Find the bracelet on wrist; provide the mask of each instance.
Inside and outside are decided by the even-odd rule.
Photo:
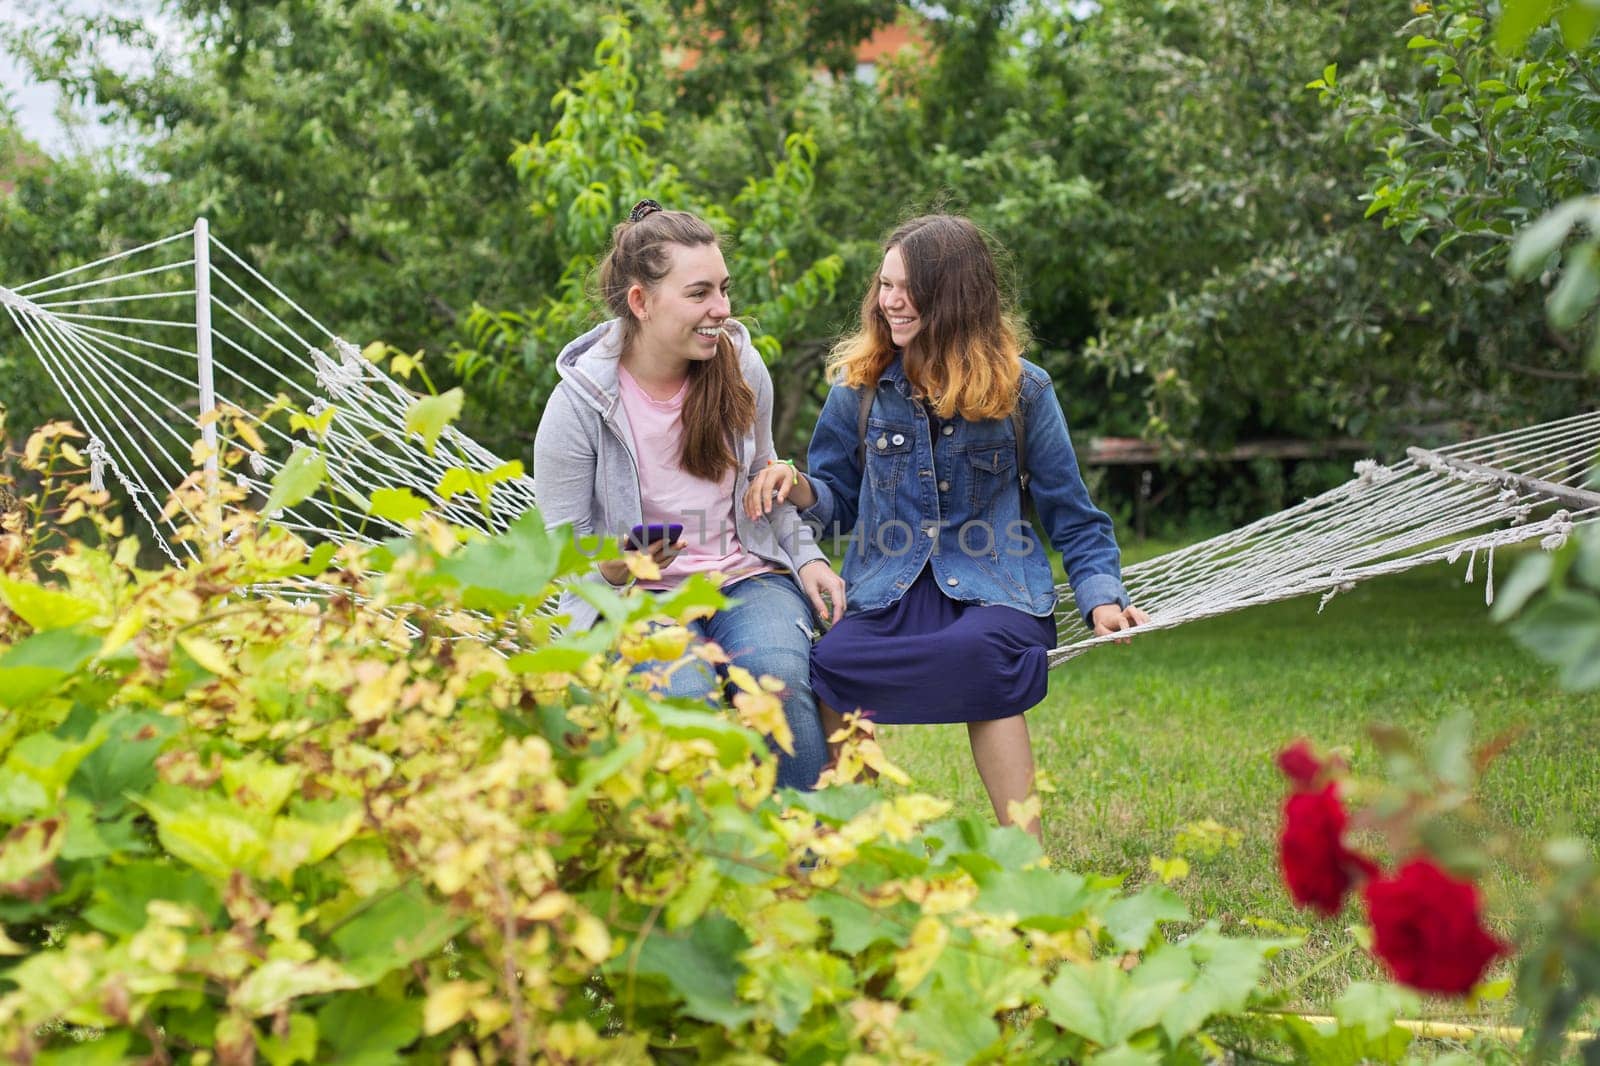
[[[770,458],[767,462],[767,466],[781,465],[789,467],[791,477],[791,485],[798,484],[800,474],[793,459]]]

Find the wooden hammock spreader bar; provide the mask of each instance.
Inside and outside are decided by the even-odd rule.
[[[1442,455],[1422,448],[1407,448],[1407,454],[1422,465],[1439,464],[1469,473],[1491,477],[1508,486],[1515,485],[1524,491],[1544,495],[1577,510],[1584,511],[1600,507],[1600,494],[1564,485],[1513,473],[1496,467]]]

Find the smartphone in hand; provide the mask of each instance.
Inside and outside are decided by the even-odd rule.
[[[629,550],[645,551],[657,541],[665,540],[668,545],[675,543],[681,538],[684,527],[681,523],[651,523],[638,525],[631,529],[625,542],[625,547]]]

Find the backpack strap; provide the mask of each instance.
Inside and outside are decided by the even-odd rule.
[[[862,387],[859,401],[858,432],[858,462],[864,476],[866,468],[866,442],[869,417],[875,395],[876,387]]]
[[[1013,431],[1019,485],[1024,497],[1025,504],[1030,481],[1030,477],[1025,464],[1025,424],[1020,399],[1008,417]]]

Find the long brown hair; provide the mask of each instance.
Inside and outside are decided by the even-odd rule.
[[[898,248],[905,264],[908,290],[922,323],[903,354],[906,375],[917,393],[931,398],[941,419],[959,415],[970,422],[1008,417],[1018,401],[1021,373],[1021,354],[1027,343],[1026,328],[1006,304],[995,259],[981,230],[965,217],[929,214],[902,224],[883,243],[884,252]],[[878,304],[879,277],[875,272],[861,306],[860,327],[834,347],[827,366],[831,377],[853,387],[873,387],[896,355],[888,323]]]
[[[688,389],[682,413],[683,441],[680,465],[689,475],[717,482],[728,469],[737,467],[732,434],[742,435],[754,424],[756,409],[754,393],[741,373],[739,351],[727,330],[718,339],[714,357],[688,364]],[[673,246],[698,246],[719,244],[715,231],[697,215],[682,211],[655,210],[634,220],[621,222],[613,229],[611,247],[599,266],[599,287],[602,300],[621,323],[623,352],[636,342],[641,324],[628,305],[628,291],[635,283],[652,290],[671,272]]]

